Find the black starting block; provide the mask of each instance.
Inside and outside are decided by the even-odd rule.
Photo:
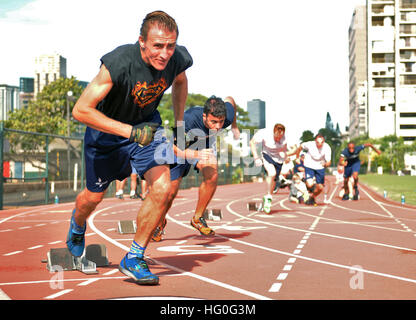
[[[222,213],[221,209],[206,209],[204,212],[203,217],[205,220],[209,220],[218,221],[222,219]]]
[[[251,211],[261,211],[262,209],[262,203],[252,202],[248,202],[247,205],[248,210]]]
[[[77,270],[86,274],[97,274],[98,272],[96,269],[97,265],[99,267],[108,266],[109,264],[107,256],[106,248],[104,244],[91,244],[86,247],[84,254],[80,257],[75,257],[71,254],[67,248],[51,248],[47,255],[47,269],[52,272]]]
[[[118,232],[121,234],[135,234],[137,229],[136,221],[132,220],[124,220],[118,222]]]

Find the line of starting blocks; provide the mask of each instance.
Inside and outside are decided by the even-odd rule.
[[[47,269],[52,272],[77,270],[85,274],[97,274],[98,272],[95,268],[100,267],[108,266],[109,264],[106,247],[104,244],[91,244],[86,247],[83,255],[80,257],[74,257],[67,248],[51,248],[47,255]]]
[[[119,234],[135,234],[137,230],[137,228],[136,221],[132,220],[119,220],[117,224],[117,230]],[[222,219],[222,213],[221,209],[207,209],[204,211],[203,218],[207,220],[218,221]]]

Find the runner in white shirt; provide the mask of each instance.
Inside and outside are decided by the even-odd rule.
[[[315,137],[315,141],[311,141],[305,142],[301,144],[297,151],[298,153],[303,150],[305,153],[305,157],[304,161],[306,185],[311,192],[310,196],[308,200],[305,204],[310,205],[316,205],[315,199],[322,191],[324,187],[325,175],[325,168],[331,165],[331,149],[329,145],[325,142],[325,138],[319,134]],[[311,191],[314,186],[314,177],[316,180],[315,188]]]
[[[267,185],[267,194],[263,200],[263,208],[266,213],[270,213],[272,198],[272,193],[275,187],[275,177],[279,175],[284,161],[287,156],[287,146],[285,134],[285,126],[281,124],[275,124],[273,129],[267,128],[258,130],[250,141],[250,147],[255,161],[255,165],[259,167],[263,165],[267,173],[266,181]],[[261,144],[261,155],[258,154],[256,146],[257,144]]]

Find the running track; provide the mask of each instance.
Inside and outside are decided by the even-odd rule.
[[[129,248],[133,235],[119,235],[116,229],[118,220],[133,220],[141,204],[140,200],[105,199],[89,218],[86,239],[87,244],[104,243],[107,247],[110,266],[98,268],[98,275],[86,275],[74,270],[61,273],[50,273],[43,262],[50,248],[64,247],[73,203],[5,210],[0,212],[0,299],[37,300],[79,300],[128,298],[161,299],[171,298],[220,300],[341,299],[369,299],[406,300],[416,298],[416,208],[387,201],[361,184],[359,201],[342,201],[337,197],[340,186],[330,181],[329,204],[323,204],[323,197],[319,198],[317,208],[288,203],[288,190],[284,189],[274,196],[272,212],[268,215],[247,210],[247,201],[260,201],[265,185],[257,183],[219,186],[209,208],[222,208],[223,217],[222,221],[208,221],[216,231],[216,237],[200,236],[189,224],[197,197],[197,188],[181,190],[170,211],[164,241],[157,243],[151,242],[146,252],[151,270],[160,276],[160,286],[138,286],[118,271],[117,265]]]

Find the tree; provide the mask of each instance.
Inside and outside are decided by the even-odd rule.
[[[327,129],[331,131],[334,131],[334,128],[331,117],[329,112],[327,112],[326,118],[325,129]]]
[[[69,103],[69,107],[70,116],[74,104],[80,95],[83,89],[75,78],[60,78],[44,87],[44,89],[38,95],[35,100],[30,101],[27,108],[18,110],[9,114],[9,119],[5,123],[5,127],[19,130],[42,133],[61,135],[67,135],[67,123],[66,119],[67,111],[67,102]],[[12,147],[19,147],[27,152],[36,152],[36,150],[43,149],[45,144],[45,138],[33,135],[11,134],[8,137]],[[74,132],[78,124],[72,121],[70,123],[70,132]],[[73,99],[68,100],[67,92],[71,90]]]
[[[312,131],[308,130],[305,131],[304,130],[300,139],[301,143],[314,140],[314,135]]]

